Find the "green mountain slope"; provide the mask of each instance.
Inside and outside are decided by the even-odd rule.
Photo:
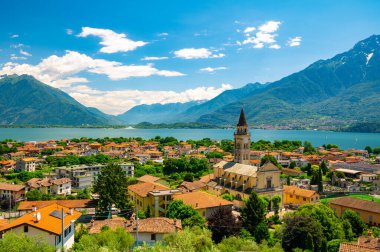
[[[0,124],[7,125],[106,125],[110,122],[103,116],[98,115],[86,107],[81,104],[64,92],[58,89],[49,86],[40,82],[31,76],[25,75],[18,76],[14,75],[6,76],[0,79]]]
[[[380,122],[379,102],[380,92],[379,86],[380,82],[380,36],[374,35],[358,43],[350,50],[327,60],[321,60],[314,63],[305,69],[299,72],[272,83],[267,87],[251,94],[238,102],[227,104],[214,112],[200,116],[198,122],[234,125],[242,104],[244,104],[246,115],[251,124],[269,124],[301,126],[313,124],[339,124],[344,125],[359,121],[372,122]]]

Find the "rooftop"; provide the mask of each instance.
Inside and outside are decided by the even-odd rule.
[[[343,198],[338,198],[334,199],[329,202],[330,205],[333,204],[342,206],[350,208],[363,210],[369,212],[380,213],[380,203],[355,198],[345,197],[341,197]]]
[[[226,171],[232,173],[254,177],[256,176],[257,171],[257,167],[255,166],[248,165],[232,162],[230,162],[222,161],[215,165],[215,167],[219,167],[224,169]]]
[[[132,191],[133,192],[142,197],[146,197],[147,196],[149,192],[154,191],[165,190],[169,190],[171,189],[167,187],[157,183],[143,182],[144,183],[140,183],[133,185],[128,186],[128,190]]]
[[[176,200],[181,200],[186,204],[191,206],[195,209],[201,209],[215,207],[221,206],[232,205],[232,202],[226,200],[208,193],[200,191],[195,191],[197,192],[192,192],[183,194],[179,194],[173,195],[173,199]]]
[[[54,203],[62,206],[68,208],[72,208],[76,209],[81,208],[92,208],[96,206],[96,202],[94,200],[86,199],[79,199],[75,200],[60,200],[40,201],[24,201],[20,202],[18,207],[18,211],[28,210],[32,210],[32,207],[35,206],[39,209],[50,205]]]
[[[21,190],[25,189],[25,186],[23,185],[19,185],[7,183],[0,183],[0,190],[3,190],[16,191],[16,192]]]
[[[306,198],[312,197],[317,194],[317,192],[312,190],[303,189],[296,186],[285,186],[284,184],[283,190],[284,188],[284,193],[286,193],[294,195],[304,197],[308,197]]]

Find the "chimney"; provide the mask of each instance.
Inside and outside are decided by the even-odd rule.
[[[73,208],[69,208],[69,212],[68,210],[69,215],[73,215]]]
[[[37,211],[37,207],[34,205],[32,205],[32,212],[33,212]]]
[[[198,207],[198,203],[197,202],[195,207]]]

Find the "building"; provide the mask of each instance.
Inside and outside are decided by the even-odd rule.
[[[171,219],[163,217],[152,217],[154,218],[140,219],[138,221],[138,242],[145,242],[150,243],[162,240],[164,235],[176,232],[180,232],[182,229],[181,220]],[[111,229],[114,230],[118,228],[123,228],[134,237],[135,241],[137,240],[136,233],[137,220],[135,218],[131,218],[131,220],[127,220],[124,218],[117,217],[112,219],[100,220],[95,220],[90,222],[87,226],[89,234],[95,234],[101,232],[102,226],[107,226]]]
[[[283,201],[285,205],[289,205],[298,206],[309,203],[315,203],[319,202],[320,198],[319,194],[315,191],[313,190],[309,190],[297,187],[298,186],[284,186],[283,191],[284,189],[284,196]]]
[[[377,180],[377,174],[366,173],[362,173],[361,175],[360,173],[360,180],[364,182],[375,182],[373,181]]]
[[[241,200],[244,198],[248,198],[252,191],[254,191],[259,194],[267,196],[270,198],[275,195],[279,195],[282,199],[283,193],[280,178],[281,171],[276,166],[269,162],[259,167],[250,164],[250,136],[248,130],[248,126],[245,117],[243,108],[240,115],[236,131],[234,135],[235,150],[234,151],[234,162],[222,161],[213,166],[214,174],[214,181],[207,184],[207,188],[219,195],[226,193],[234,195],[237,200]]]
[[[23,158],[17,161],[16,164],[16,171],[19,172],[25,171],[27,172],[31,172],[35,171],[36,165],[36,159],[31,157],[29,158]]]
[[[198,190],[204,189],[206,188],[206,184],[201,181],[196,181],[192,182],[184,181],[178,188],[180,191],[184,193],[189,192],[200,191]]]
[[[179,190],[171,189],[163,185],[157,183],[147,182],[144,182],[128,186],[128,192],[130,199],[134,202],[137,209],[142,211],[146,211],[150,209],[152,216],[158,217],[160,216],[164,216],[167,208],[172,199],[173,195],[180,192]]]
[[[18,185],[6,183],[0,183],[0,200],[9,204],[10,201],[12,205],[13,204],[14,204],[25,199],[25,186],[23,185]]]
[[[27,236],[38,236],[45,240],[50,245],[56,247],[57,251],[61,251],[62,246],[66,250],[70,249],[74,243],[74,234],[75,230],[74,223],[81,215],[81,213],[72,209],[66,208],[54,203],[40,209],[33,209],[34,211],[26,214],[19,218],[14,220],[8,224],[0,227],[0,233],[1,237],[7,236],[7,232],[13,232],[16,234],[24,234]]]
[[[33,207],[37,207],[38,209],[43,208],[52,204],[55,203],[61,206],[74,209],[78,211],[86,210],[90,210],[94,209],[97,205],[97,201],[90,199],[76,199],[74,200],[60,200],[38,201],[23,201],[19,203],[17,210],[20,211],[26,211],[28,212],[33,210]]]
[[[234,162],[237,163],[249,165],[250,163],[250,146],[251,142],[250,139],[250,135],[248,131],[248,125],[245,118],[244,109],[242,108],[237,126],[236,131],[234,134],[234,147],[235,145],[234,153]]]
[[[184,202],[185,204],[190,206],[196,210],[199,214],[205,218],[208,218],[217,208],[222,207],[230,209],[232,212],[232,209],[233,203],[224,199],[202,191],[197,191],[188,193],[181,194],[177,194],[173,195],[173,200],[180,200]]]
[[[59,167],[55,168],[55,173],[57,173],[59,178],[69,178],[71,181],[72,188],[74,188],[78,189],[92,187],[93,184],[96,180],[97,176],[100,172],[101,168],[105,167],[105,165],[101,164],[96,164],[92,165],[76,165],[64,167]]]
[[[124,162],[119,164],[121,168],[122,168],[124,172],[125,171],[127,176],[130,177],[134,177],[134,164],[130,162]]]
[[[329,202],[329,206],[334,210],[338,217],[341,217],[346,209],[354,210],[361,218],[365,223],[372,225],[380,225],[380,203],[348,197],[343,197],[334,199]]]
[[[339,248],[339,252],[356,252],[360,251],[361,252],[376,252],[380,251],[380,238],[372,238],[370,233],[369,232],[368,236],[363,236],[359,237],[357,242],[350,243],[346,242],[341,243]]]
[[[44,194],[59,195],[70,195],[71,193],[71,180],[68,178],[53,179],[47,178],[33,178],[26,182],[26,192],[33,190],[38,190],[42,193]]]

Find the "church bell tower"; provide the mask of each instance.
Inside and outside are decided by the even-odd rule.
[[[248,131],[248,125],[245,117],[244,110],[242,107],[238,123],[236,128],[236,132],[234,134],[234,147],[235,145],[234,154],[234,162],[237,163],[245,164],[249,165],[250,163],[250,135]]]

